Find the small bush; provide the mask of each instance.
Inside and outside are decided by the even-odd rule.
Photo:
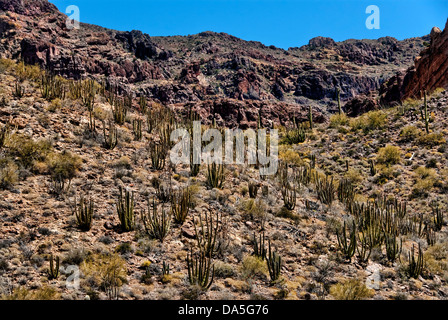
[[[331,116],[330,119],[330,123],[329,127],[331,128],[335,128],[337,129],[342,126],[347,126],[349,123],[349,119],[347,115],[343,113],[341,114],[336,114]]]
[[[440,145],[446,143],[446,141],[443,135],[443,133],[428,133],[430,134],[421,135],[417,140],[420,145],[429,146],[427,147],[432,147]]]
[[[52,145],[49,140],[43,139],[35,141],[30,137],[26,135],[22,134],[12,134],[7,138],[6,142],[6,146],[11,156],[17,157],[19,162],[26,168],[31,168],[35,161],[43,161],[52,149]]]
[[[85,278],[87,284],[93,288],[98,288],[106,292],[110,299],[115,298],[118,293],[119,288],[124,284],[127,283],[127,279],[126,262],[117,254],[95,254],[88,257],[81,265],[81,270]]]
[[[54,183],[55,192],[60,193],[66,189],[65,184],[68,180],[68,187],[71,181],[76,175],[82,164],[82,159],[78,156],[67,151],[63,151],[62,153],[51,153],[48,157],[46,162],[48,166],[49,172]]]
[[[377,162],[380,163],[388,165],[392,165],[400,163],[401,159],[402,150],[398,147],[397,146],[387,145],[388,146],[379,149],[377,156]]]
[[[247,279],[248,278],[253,278],[257,276],[262,276],[266,274],[268,270],[265,261],[257,257],[253,256],[248,256],[246,257],[245,257],[242,263],[241,273],[243,278]]]
[[[336,284],[330,287],[330,294],[337,300],[362,300],[370,298],[373,296],[373,291],[367,288],[364,282],[360,280],[356,279],[351,279],[341,283]]]
[[[401,130],[400,135],[401,139],[406,142],[414,141],[417,137],[421,135],[422,132],[417,127],[410,125],[405,127]]]
[[[235,272],[232,266],[223,262],[219,261],[218,261],[214,263],[215,277],[221,278],[225,278],[232,277],[235,273]]]
[[[19,178],[18,173],[18,168],[16,164],[12,161],[8,159],[0,159],[0,188],[5,189],[10,188],[17,183]]]

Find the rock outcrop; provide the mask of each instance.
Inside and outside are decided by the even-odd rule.
[[[111,82],[118,84],[121,90],[145,95],[150,99],[169,105],[195,104],[205,107],[209,104],[217,104],[222,119],[233,126],[236,122],[244,125],[253,123],[250,113],[269,105],[274,111],[265,114],[270,122],[277,122],[280,116],[291,117],[281,109],[308,110],[309,105],[322,112],[324,118],[333,110],[336,87],[341,88],[341,100],[347,101],[357,96],[379,89],[383,81],[410,64],[423,47],[424,38],[417,38],[401,41],[388,37],[375,40],[351,40],[337,42],[330,38],[317,37],[301,48],[282,49],[252,41],[245,41],[224,33],[205,32],[189,36],[153,37],[139,31],[122,32],[82,23],[79,29],[67,29],[67,16],[46,0],[0,0],[0,57],[21,59],[30,64],[38,64],[56,74],[75,79],[90,77],[100,80],[106,78]],[[322,115],[316,114],[316,119],[320,119]],[[432,46],[433,50],[439,50],[437,46]],[[241,115],[235,117],[231,112]]]
[[[419,98],[424,90],[431,92],[438,88],[448,88],[448,19],[444,31],[436,27],[433,28],[430,34],[430,42],[427,48],[423,50],[415,60],[414,66],[410,67],[406,72],[399,72],[385,83],[382,87],[380,91],[381,98],[383,103],[397,103],[408,98]]]

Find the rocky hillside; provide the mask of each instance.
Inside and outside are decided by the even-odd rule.
[[[444,31],[436,27],[431,30],[430,37],[430,42],[417,58],[414,65],[410,66],[408,70],[400,72],[385,83],[381,89],[381,98],[385,103],[398,102],[402,101],[408,98],[422,97],[424,90],[431,92],[439,88],[448,88],[448,19]]]
[[[307,113],[308,105],[313,105],[317,121],[326,121],[328,112],[338,110],[335,103],[336,87],[340,88],[343,101],[379,88],[382,83],[400,70],[408,67],[423,48],[424,41],[429,41],[428,37],[408,39],[401,42],[389,37],[373,40],[349,40],[339,43],[327,38],[319,37],[311,40],[307,46],[285,50],[251,41],[244,41],[230,35],[205,32],[191,36],[151,37],[138,31],[120,32],[82,23],[80,29],[68,30],[66,26],[66,16],[45,0],[35,1],[18,1],[0,0],[0,33],[0,56],[7,58],[21,59],[30,64],[38,64],[62,76],[77,79],[91,76],[98,80],[105,77],[126,91],[132,91],[167,105],[174,105],[182,109],[187,104],[211,104],[226,113],[205,115],[204,120],[216,118],[219,123],[231,126],[249,126],[253,124],[252,115],[258,113],[260,106],[267,106],[268,122],[283,124],[295,114]],[[287,118],[278,113],[279,108],[287,110]],[[236,118],[228,115],[239,114]]]
[[[348,102],[343,110],[332,115],[334,88],[340,87],[343,100],[376,88],[390,75],[410,63],[422,48],[424,39],[395,40],[391,38],[365,41],[349,40],[338,44],[327,38],[314,38],[307,46],[285,50],[209,32],[187,37],[150,37],[139,32],[120,32],[83,24],[81,30],[65,30],[65,16],[45,0],[0,0],[0,51],[3,56],[0,60],[0,300],[56,299],[75,300],[211,299],[396,300],[448,299],[447,160],[448,91],[443,87],[443,77],[434,64],[444,65],[444,32],[433,31],[430,46],[418,57],[412,79],[419,74],[427,78],[428,92],[424,99],[412,98],[382,110],[372,95],[359,95]],[[169,134],[176,128],[192,129],[192,120],[203,119],[202,129],[216,128],[222,130],[227,126],[275,128],[279,130],[279,167],[275,175],[260,175],[260,164],[191,165],[171,163],[168,152],[174,147]],[[434,71],[437,81],[428,78],[424,65]],[[416,81],[408,81],[409,88],[419,88]]]

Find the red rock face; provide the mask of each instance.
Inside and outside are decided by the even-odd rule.
[[[420,55],[415,60],[415,64],[405,72],[399,73],[384,84],[380,91],[382,102],[391,104],[390,103],[402,101],[408,98],[420,98],[424,90],[431,92],[438,88],[448,88],[448,19],[443,33],[437,26],[433,28],[430,35],[431,39],[429,47],[422,51]]]
[[[120,91],[133,92],[169,106],[193,104],[208,110],[213,106],[214,111],[204,111],[207,119],[213,114],[230,126],[256,126],[258,114],[262,114],[266,123],[287,123],[295,112],[307,119],[308,106],[313,106],[315,122],[323,121],[336,109],[334,100],[336,88],[340,88],[342,102],[376,89],[396,71],[409,65],[421,50],[425,38],[415,38],[401,41],[388,37],[375,40],[351,40],[336,42],[330,38],[318,37],[310,40],[309,44],[298,48],[281,49],[254,41],[245,41],[224,33],[204,32],[192,36],[152,37],[139,31],[121,32],[83,23],[79,29],[67,29],[66,22],[67,17],[46,0],[0,0],[0,57],[21,59],[30,64],[38,64],[56,74],[75,79],[90,77],[100,81],[106,78],[119,87]],[[353,107],[360,112],[373,106],[362,107],[363,100],[355,103]],[[432,51],[443,51],[446,45],[431,44]],[[440,58],[434,64],[444,65]],[[433,32],[434,39],[438,37],[437,32]],[[401,88],[396,87],[399,97]],[[439,73],[443,77],[443,69]]]

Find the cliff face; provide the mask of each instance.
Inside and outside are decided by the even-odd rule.
[[[381,89],[380,93],[384,102],[389,103],[402,101],[407,98],[415,98],[420,97],[423,90],[430,92],[438,88],[448,88],[448,19],[443,32],[435,26],[430,33],[430,43],[428,47],[422,51],[420,55],[415,60],[414,66],[410,67],[406,72],[400,72],[385,83]]]
[[[91,77],[99,80],[106,78],[124,90],[144,95],[167,105],[201,104],[202,101],[220,100],[237,108],[241,107],[240,101],[248,101],[242,105],[248,108],[260,106],[260,102],[281,105],[294,114],[301,114],[310,106],[325,113],[337,110],[334,100],[337,86],[341,88],[341,99],[345,101],[379,88],[383,82],[399,70],[409,66],[422,49],[425,38],[415,38],[401,41],[388,37],[375,40],[351,40],[336,42],[330,38],[318,37],[310,40],[309,45],[285,50],[252,41],[245,41],[224,33],[205,32],[190,36],[152,37],[139,31],[121,32],[83,23],[79,29],[68,30],[66,26],[67,17],[46,0],[0,0],[0,56],[9,58],[22,59],[27,63],[40,65],[59,75],[76,79]],[[317,115],[315,119],[326,119]]]

